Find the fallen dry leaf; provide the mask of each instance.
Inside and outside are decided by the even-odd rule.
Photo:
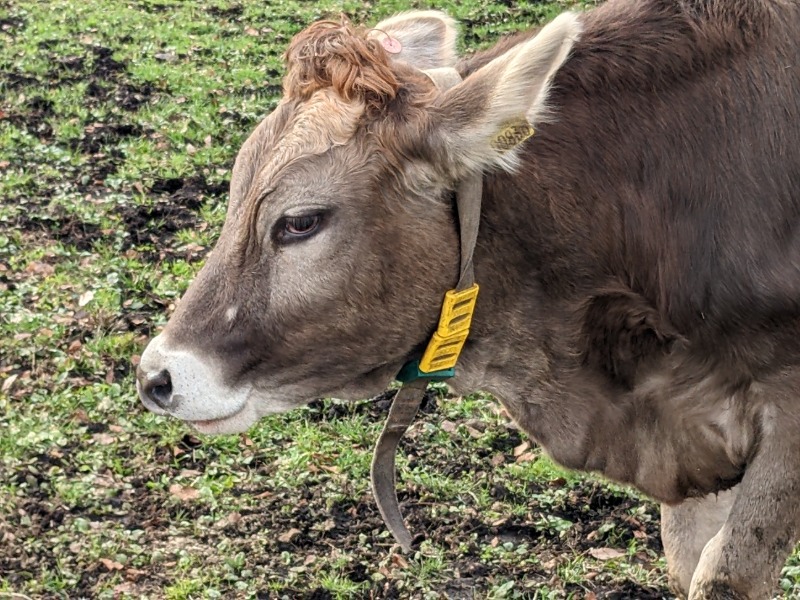
[[[448,433],[453,433],[457,430],[457,425],[451,421],[447,420],[443,420],[440,424],[442,430]]]
[[[114,595],[115,593],[115,598],[125,594],[125,595],[130,594],[134,587],[133,583],[129,582],[124,582],[116,585],[113,589]]]
[[[94,296],[93,291],[89,290],[82,294],[79,298],[78,303],[79,307],[83,307],[93,300]]]
[[[536,460],[536,454],[532,452],[526,452],[516,457],[515,462],[517,463],[530,462]]]
[[[528,451],[530,447],[530,443],[526,441],[514,448],[513,453],[514,457],[518,457]]]
[[[593,548],[589,550],[589,554],[596,559],[604,561],[616,559],[626,556],[625,552],[611,548]]]
[[[237,512],[233,512],[218,520],[215,524],[215,526],[222,528],[232,525],[237,525],[242,519],[242,515]]]
[[[556,558],[552,558],[542,563],[542,568],[547,572],[553,571],[558,565],[558,559]]]
[[[477,429],[473,427],[467,425],[466,429],[469,435],[474,438],[477,439],[481,438],[483,435],[483,433]]]
[[[289,543],[296,537],[301,534],[300,530],[293,528],[288,531],[280,535],[278,538],[279,541],[285,543]]]
[[[107,570],[112,571],[117,570],[121,570],[125,567],[121,563],[104,558],[100,558],[99,561],[101,563],[105,566]]]
[[[408,568],[409,564],[407,560],[403,556],[399,554],[394,554],[391,558],[392,563],[397,567],[403,569]]]
[[[200,495],[199,490],[178,484],[174,484],[169,487],[169,492],[180,500],[183,501],[187,501],[197,499]]]
[[[79,409],[75,410],[72,414],[72,419],[76,422],[82,424],[86,424],[90,422],[88,414],[84,409]]]
[[[14,383],[18,378],[18,374],[12,374],[3,381],[2,386],[0,386],[0,390],[4,393],[8,392],[10,390]]]
[[[143,576],[148,574],[148,571],[132,568],[130,568],[125,571],[125,575],[128,580],[132,581],[136,581]]]
[[[55,268],[53,265],[43,262],[37,261],[33,261],[27,265],[25,269],[26,272],[32,274],[37,274],[47,276],[51,275],[55,272]]]
[[[115,436],[113,436],[107,433],[97,433],[92,435],[92,439],[97,443],[101,445],[109,445],[115,442],[116,440]]]
[[[335,529],[336,525],[335,521],[332,519],[328,519],[322,523],[321,529],[326,532],[330,531],[334,529]]]

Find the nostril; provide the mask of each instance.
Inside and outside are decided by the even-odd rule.
[[[167,370],[164,370],[154,375],[147,377],[143,385],[145,394],[156,404],[160,407],[165,409],[170,405],[172,398],[172,384],[170,375]]]

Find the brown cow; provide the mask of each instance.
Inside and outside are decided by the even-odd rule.
[[[490,50],[457,62],[453,22],[437,12],[405,13],[366,31],[343,23],[320,22],[299,35],[288,49],[284,99],[245,142],[234,168],[228,214],[219,242],[166,328],[145,350],[138,374],[139,392],[147,408],[191,422],[200,432],[242,432],[264,415],[297,407],[318,396],[360,398],[384,389],[407,361],[420,355],[437,323],[442,296],[457,280],[460,249],[452,193],[464,179],[484,173],[480,233],[474,253],[475,277],[481,287],[471,333],[451,384],[459,393],[481,389],[493,393],[522,427],[559,463],[628,483],[663,503],[663,537],[673,586],[691,599],[767,598],[800,530],[800,6],[796,0],[613,0],[584,15],[564,14],[538,32],[511,37]],[[464,82],[439,89],[424,70],[455,66]],[[528,140],[504,136],[509,123],[532,122],[537,132]]]

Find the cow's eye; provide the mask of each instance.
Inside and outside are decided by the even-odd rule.
[[[294,217],[283,217],[278,236],[281,241],[290,241],[303,239],[311,236],[318,230],[322,220],[322,215],[316,214]]]

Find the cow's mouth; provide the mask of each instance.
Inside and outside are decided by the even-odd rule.
[[[189,424],[200,432],[205,433],[205,430],[213,429],[216,425],[221,423],[228,419],[226,416],[225,418],[209,420],[197,421],[188,421],[188,425]]]
[[[186,420],[185,422],[190,425],[197,431],[202,434],[229,434],[242,433],[251,427],[258,419],[257,414],[252,410],[249,402],[244,404],[240,410],[232,414],[218,418],[206,420]]]

